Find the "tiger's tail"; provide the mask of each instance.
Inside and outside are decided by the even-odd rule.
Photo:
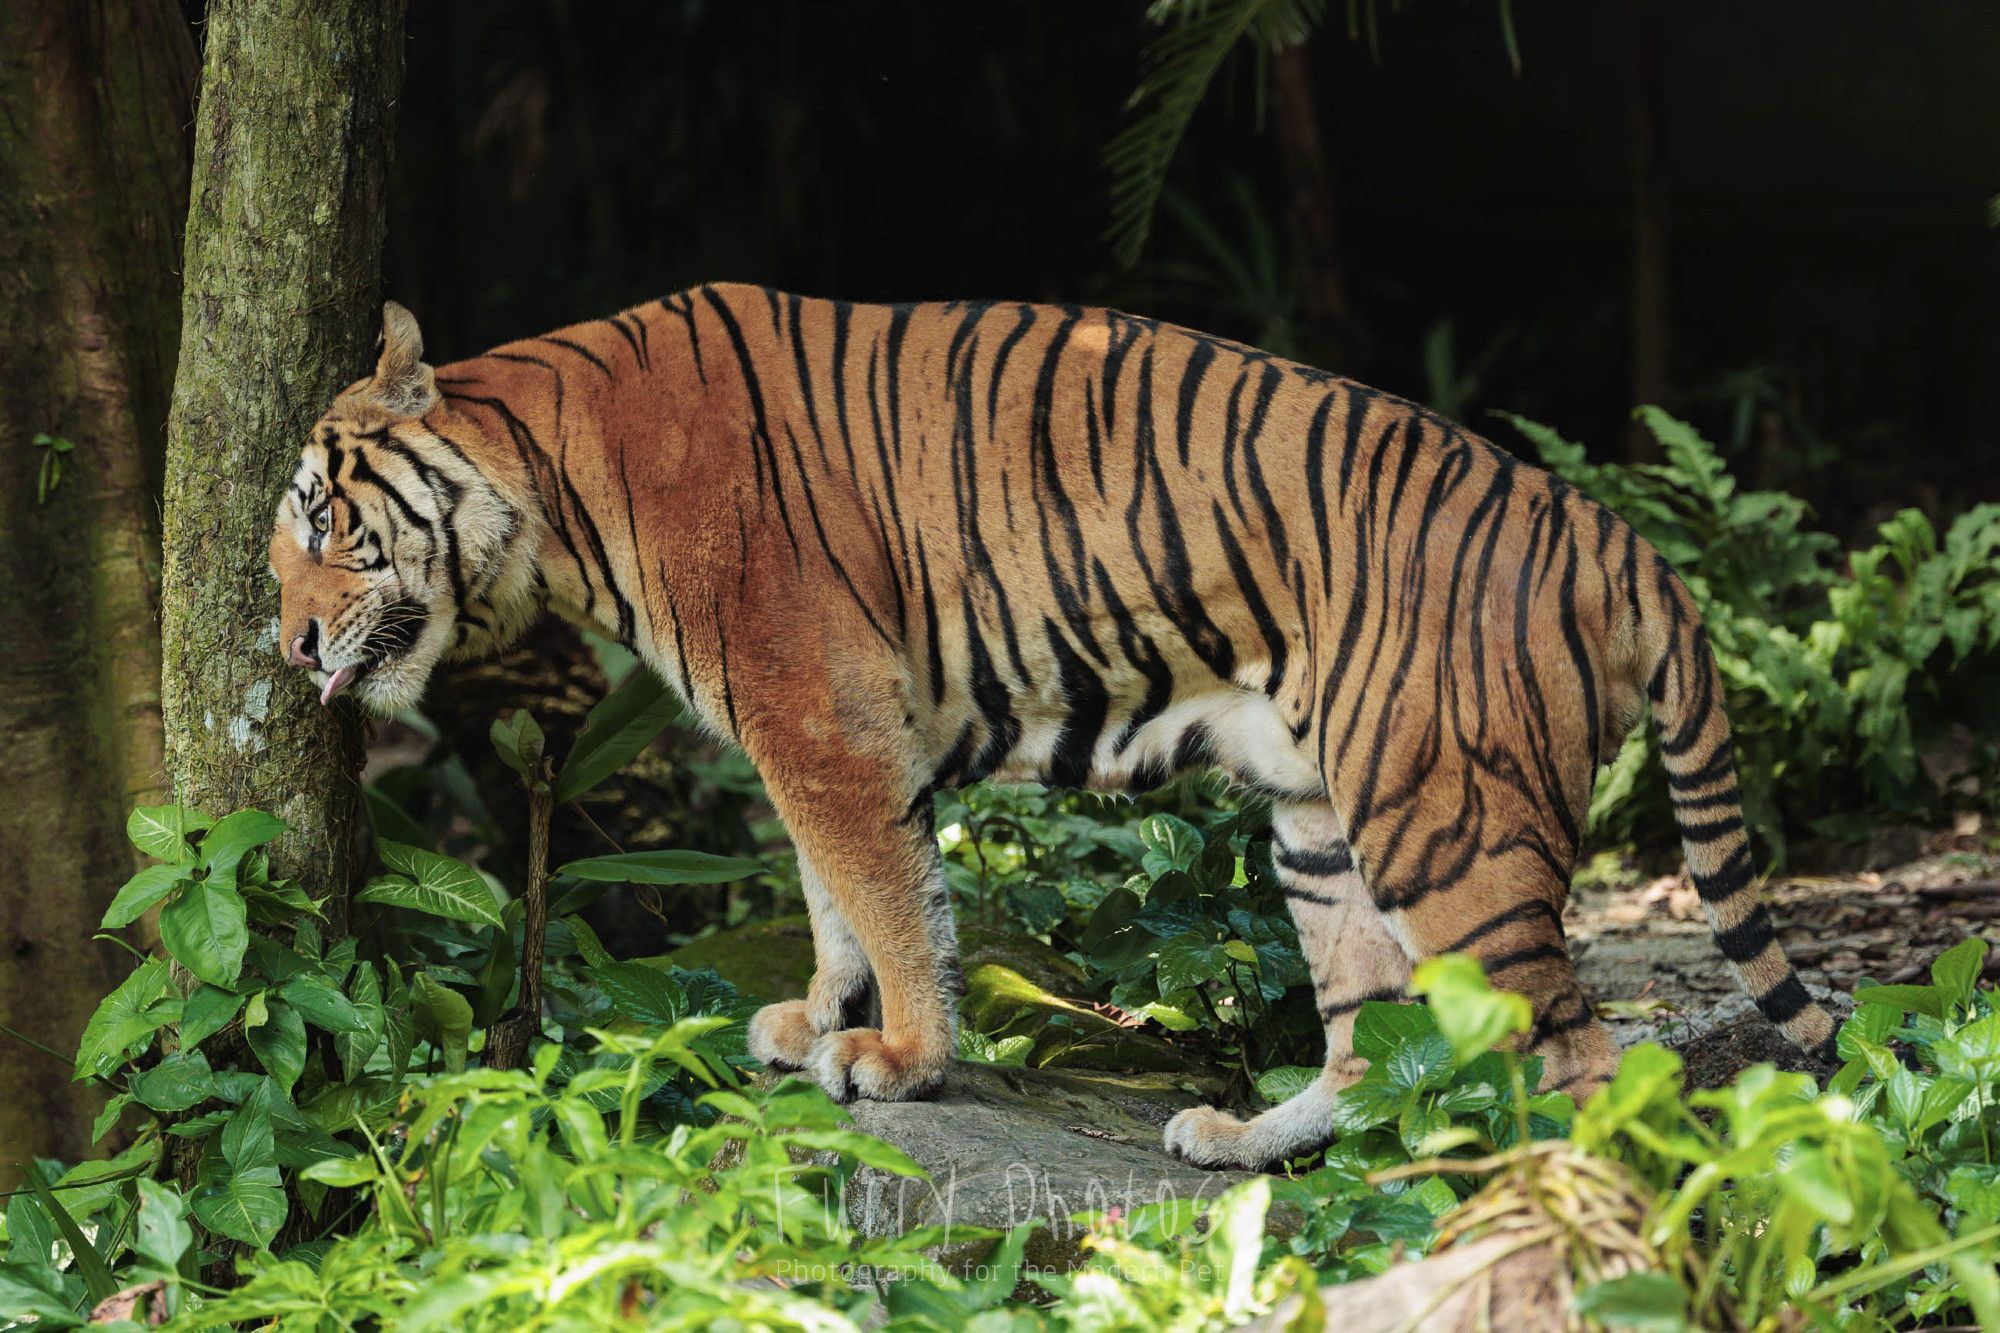
[[[1761,896],[1744,819],[1731,730],[1725,711],[1716,660],[1690,594],[1661,560],[1650,596],[1641,596],[1638,662],[1656,721],[1674,812],[1689,869],[1718,947],[1755,1004],[1797,1047],[1830,1062],[1835,1060],[1835,1023],[1827,1011],[1810,997],[1779,942]]]

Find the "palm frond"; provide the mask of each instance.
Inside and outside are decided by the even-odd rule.
[[[1106,147],[1103,157],[1111,176],[1111,219],[1105,235],[1120,263],[1134,263],[1145,245],[1167,175],[1193,115],[1220,69],[1239,42],[1254,36],[1260,60],[1264,51],[1289,47],[1305,40],[1324,18],[1326,0],[1154,0],[1146,15],[1161,30],[1142,52],[1142,75],[1126,106],[1128,122]]]

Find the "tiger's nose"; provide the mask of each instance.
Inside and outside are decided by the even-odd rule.
[[[314,619],[308,621],[307,632],[292,641],[288,655],[288,660],[292,665],[317,670],[321,669],[321,663],[316,652],[318,636],[318,621]]]

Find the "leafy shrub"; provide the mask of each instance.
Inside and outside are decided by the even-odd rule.
[[[1875,546],[1843,554],[1834,536],[1810,529],[1806,503],[1781,492],[1741,490],[1712,446],[1688,426],[1654,406],[1637,413],[1663,447],[1661,464],[1599,464],[1547,427],[1506,413],[1551,470],[1624,516],[1675,566],[1702,610],[1726,685],[1750,823],[1782,857],[1788,829],[1848,836],[1884,815],[1933,816],[1960,787],[1991,792],[2000,765],[2000,504],[1979,504],[1958,517],[1941,536],[1923,513],[1906,509],[1881,526]],[[1599,786],[1592,808],[1593,825],[1622,838],[1641,825],[1663,831],[1671,827],[1661,784],[1647,780],[1656,741],[1637,732]],[[1932,752],[1950,756],[1933,777],[1920,760]]]

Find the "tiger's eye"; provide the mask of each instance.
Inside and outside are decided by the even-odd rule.
[[[331,518],[329,506],[322,506],[312,515],[312,525],[317,532],[324,534],[330,530]]]

